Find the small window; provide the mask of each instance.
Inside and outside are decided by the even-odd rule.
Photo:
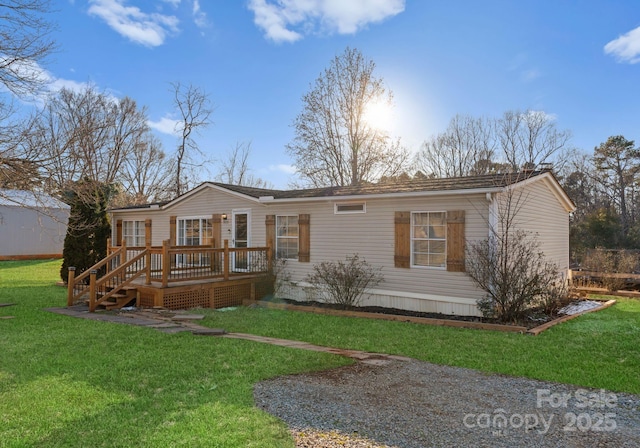
[[[439,268],[446,268],[446,212],[412,212],[411,217],[411,239],[412,247],[411,252],[412,262],[412,266]]]
[[[298,218],[297,214],[292,216],[276,216],[276,258],[281,259],[298,259],[298,250],[299,252],[298,239]]]
[[[362,213],[366,213],[366,203],[362,202],[356,203],[338,203],[334,204],[334,214],[345,214]]]
[[[122,237],[128,247],[145,247],[145,221],[122,221]]]

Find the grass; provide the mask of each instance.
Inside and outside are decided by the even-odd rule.
[[[9,307],[0,307],[0,316],[15,316],[11,319],[0,319],[0,447],[139,446],[294,447],[285,424],[253,406],[252,385],[260,380],[279,375],[336,367],[351,362],[341,357],[236,340],[194,336],[189,334],[167,335],[152,329],[70,318],[43,311],[46,307],[65,306],[65,289],[54,286],[60,261],[42,262],[0,262],[0,303],[17,303]]]
[[[77,319],[45,312],[43,308],[65,305],[65,289],[55,286],[60,261],[41,262],[0,262],[0,303],[12,302],[18,305],[0,308],[0,447],[62,446],[153,446],[290,447],[294,444],[284,424],[253,406],[252,387],[257,381],[279,375],[336,367],[351,361],[337,356],[235,340],[178,334],[170,335],[146,328]],[[640,349],[640,301],[621,299],[614,307],[561,324],[536,337],[514,334],[332,316],[257,308],[239,308],[234,311],[197,310],[208,314],[202,324],[234,331],[307,341],[315,344],[405,355],[432,362],[624,392],[640,393]]]
[[[637,346],[640,339],[640,301],[616,297],[617,304],[605,310],[588,314],[553,327],[537,336],[406,323],[331,316],[260,308],[242,308],[225,312],[206,310],[207,317],[202,324],[237,332],[245,332],[278,338],[297,339],[321,345],[404,355],[435,363],[477,369],[482,371],[612,390],[640,394],[640,351]]]

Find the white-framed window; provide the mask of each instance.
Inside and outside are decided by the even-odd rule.
[[[213,241],[213,232],[212,221],[210,217],[186,217],[177,219],[177,245],[193,246],[204,245],[210,245]]]
[[[446,212],[411,212],[411,265],[417,267],[446,268]]]
[[[347,214],[362,213],[366,213],[366,202],[346,202],[342,203],[334,203],[334,214]]]
[[[122,237],[125,241],[127,247],[145,247],[145,221],[122,221]]]
[[[298,215],[289,215],[287,216],[276,216],[276,258],[283,259],[298,259],[299,243],[299,236]]]

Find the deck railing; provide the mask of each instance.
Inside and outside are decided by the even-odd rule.
[[[127,247],[124,240],[121,246],[112,246],[108,242],[107,257],[76,277],[74,267],[69,267],[68,295],[67,306],[88,295],[90,311],[136,279],[144,277],[145,284],[159,283],[159,286],[166,287],[171,283],[195,280],[217,279],[228,280],[233,277],[266,275],[270,271],[271,247],[230,248],[226,239],[223,247],[217,248],[210,246],[171,246],[166,239],[161,247],[154,246],[144,247]]]

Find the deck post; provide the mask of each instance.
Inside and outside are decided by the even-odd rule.
[[[68,268],[68,278],[67,285],[68,283],[67,300],[67,307],[69,307],[73,305],[73,292],[74,288],[75,272],[76,268],[72,266]]]
[[[229,267],[230,262],[229,251],[229,243],[228,239],[225,239],[224,242],[224,267],[223,265],[224,280],[228,280],[229,278]]]
[[[151,282],[151,264],[152,260],[151,255],[151,247],[148,247],[144,250],[146,250],[145,261],[146,266],[145,267],[145,284],[150,286]],[[139,297],[138,300],[139,302]]]
[[[162,286],[167,288],[168,284],[168,280],[170,273],[171,266],[171,262],[169,253],[170,245],[170,240],[163,240],[162,247]]]
[[[90,270],[90,278],[89,301],[89,311],[94,313],[96,306],[96,301],[97,297],[96,284],[97,270]]]
[[[126,263],[127,259],[127,251],[126,240],[123,239],[121,245],[121,249],[122,253],[121,256],[120,265]]]
[[[111,245],[111,238],[107,238],[106,249],[106,253],[107,257],[111,255],[113,251]],[[106,264],[105,268],[105,272],[108,273],[110,270],[110,264]]]

